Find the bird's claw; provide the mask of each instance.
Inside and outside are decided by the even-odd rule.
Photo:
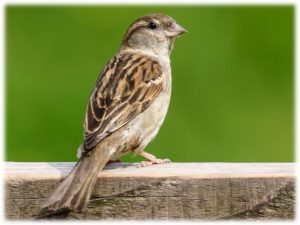
[[[156,160],[143,161],[139,163],[137,167],[139,168],[148,166],[156,164],[170,163],[172,161],[168,159],[154,159]]]

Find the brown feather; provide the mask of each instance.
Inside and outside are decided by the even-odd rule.
[[[133,118],[146,109],[162,90],[162,71],[159,63],[147,56],[136,54],[123,53],[112,59],[105,68],[109,68],[110,69],[105,69],[98,81],[89,101],[86,114],[85,125],[84,123],[85,130],[84,134],[85,142],[85,150],[90,150],[100,141],[106,136],[125,125]]]

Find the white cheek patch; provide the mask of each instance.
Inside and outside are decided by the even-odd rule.
[[[159,35],[155,35],[158,41],[161,42],[165,41],[165,37],[161,35],[157,34]],[[160,25],[160,21],[159,21],[155,19],[151,20],[156,23],[157,25],[158,23],[158,27]]]
[[[159,35],[158,34],[157,39],[160,43],[161,42],[165,40],[165,38],[163,36]]]

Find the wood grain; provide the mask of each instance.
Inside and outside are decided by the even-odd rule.
[[[47,219],[172,219],[178,218],[183,219],[293,219],[295,207],[295,179],[294,164],[290,163],[174,163],[158,165],[142,168],[137,168],[137,164],[115,163],[107,166],[98,175],[98,179],[87,212],[81,213],[69,212],[49,217]],[[7,219],[20,220],[35,218],[44,199],[50,194],[61,179],[68,174],[75,163],[17,163],[7,162],[5,166],[6,172],[5,214]]]

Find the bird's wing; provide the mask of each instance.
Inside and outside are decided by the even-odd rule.
[[[160,93],[163,89],[162,80],[162,70],[160,64],[154,60],[148,57],[142,55],[125,53],[127,54],[115,56],[106,66],[97,82],[96,86],[89,100],[84,125],[84,145],[86,151],[91,149],[100,141],[111,133],[122,127],[146,109]]]

